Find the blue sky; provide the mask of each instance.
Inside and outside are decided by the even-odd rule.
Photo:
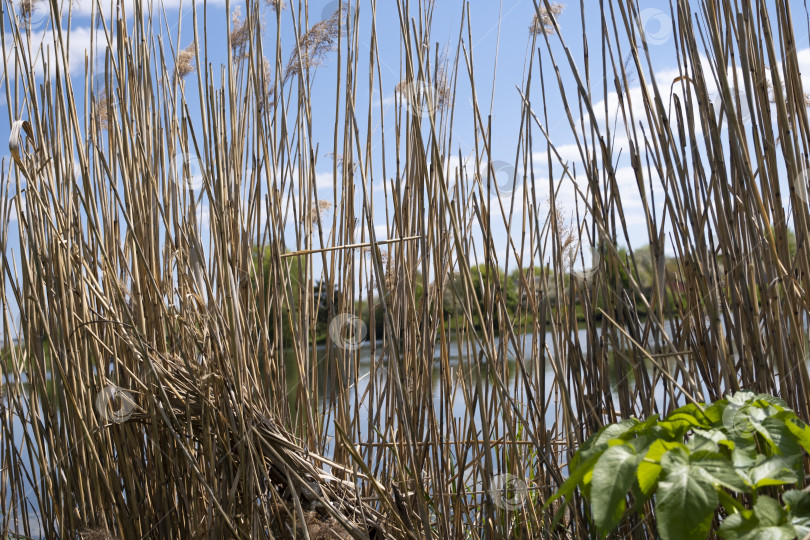
[[[535,8],[530,0],[504,2],[473,0],[469,6],[473,42],[468,44],[466,28],[462,36],[473,60],[477,98],[482,115],[492,114],[492,161],[512,165],[520,136],[521,102],[518,88],[525,87],[528,48],[531,42],[529,28]],[[368,62],[372,11],[370,0],[359,0],[359,23],[357,83],[357,112],[362,141],[365,135],[366,113],[371,103],[373,112],[373,139],[371,179],[378,188],[374,193],[374,208],[381,209],[386,202],[381,186],[383,161],[390,179],[394,167],[395,117],[398,113],[395,86],[403,79],[401,37],[396,3],[390,0],[378,1],[376,18],[382,92],[368,93]],[[613,124],[617,104],[615,91],[607,94],[607,111],[610,120],[606,125],[601,58],[602,36],[598,2],[587,0],[586,14],[581,12],[579,2],[571,2],[558,18],[562,38],[568,47],[582,77],[589,79],[601,130],[609,124],[616,133],[618,148],[626,147],[622,123]],[[552,49],[560,67],[564,92],[559,91],[543,40],[537,42],[544,63],[548,120],[544,121],[536,66],[530,98],[534,109],[564,159],[577,168],[579,186],[585,186],[580,159],[563,106],[563,94],[576,100],[576,85],[558,39],[551,35]],[[314,76],[312,108],[314,142],[319,146],[315,170],[319,198],[335,203],[335,185],[332,174],[335,85],[338,67],[336,54],[332,52]],[[672,81],[678,76],[668,3],[651,0],[641,1],[640,23],[647,34],[653,74],[665,100],[669,98]],[[191,1],[167,0],[162,5],[155,3],[151,12],[156,32],[161,37],[166,53],[185,47],[194,39]],[[216,76],[226,59],[225,30],[235,8],[245,12],[244,2],[198,2],[198,29],[207,35],[209,60]],[[457,98],[454,107],[451,155],[446,163],[451,169],[459,165],[457,156],[470,157],[475,148],[472,98],[462,51]],[[82,96],[85,56],[89,51],[93,29],[90,0],[75,1],[70,26],[69,59],[75,93]],[[639,247],[649,242],[635,180],[624,156],[615,163],[632,245]],[[437,0],[431,41],[453,61],[465,4],[457,0]],[[807,21],[803,3],[795,0],[792,6],[802,74],[810,73]],[[548,191],[546,144],[535,125],[533,151],[537,191]],[[297,7],[297,2],[287,0],[288,7],[281,14],[282,57],[286,60],[294,44],[291,4]],[[7,141],[11,122],[20,115],[7,103],[5,83],[0,88],[0,106],[4,109],[0,137]],[[262,3],[265,16],[263,39],[265,50],[272,50],[277,28],[274,12]],[[34,41],[51,39],[47,14],[35,10],[31,34]],[[309,2],[310,24],[328,16],[337,6],[335,1],[313,0]],[[566,211],[573,212],[576,197],[573,182],[566,180],[560,191],[560,204]],[[186,77],[186,93],[192,115],[198,112],[195,74]],[[502,224],[494,229],[501,262],[506,254],[506,228]],[[640,77],[636,74],[629,92],[641,112]],[[374,218],[378,240],[388,237],[384,219]],[[583,33],[587,37],[591,63],[587,72],[583,59]],[[0,152],[7,172],[14,172],[5,144]],[[291,217],[287,233],[288,247],[296,248]],[[381,128],[383,124],[387,156],[382,154]],[[133,2],[125,3],[130,22],[133,16]],[[659,202],[664,189],[659,185],[653,189]],[[12,239],[17,234],[15,222],[8,231]],[[12,240],[9,247],[17,255],[19,246]],[[5,54],[9,60],[14,51],[6,45]],[[108,13],[110,0],[100,3]],[[207,213],[204,208],[200,215],[204,223]],[[66,10],[62,25],[68,26]],[[650,73],[642,74],[649,84]],[[563,170],[556,164],[555,175]],[[523,195],[519,188],[512,196]]]

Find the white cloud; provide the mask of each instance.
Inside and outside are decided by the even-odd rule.
[[[164,0],[151,3],[154,12],[160,12],[177,8],[180,6],[182,0]],[[96,0],[76,0],[73,8],[75,13],[90,15]],[[120,2],[120,0],[97,0],[103,14],[110,14],[111,7],[114,11],[116,7]],[[123,6],[128,18],[132,17],[134,13],[135,0],[123,0]],[[192,3],[196,3],[199,9],[205,4],[204,0],[185,0],[182,2],[184,9],[191,11]],[[225,5],[225,0],[208,0],[208,5]],[[141,3],[143,9],[147,9],[150,3]]]
[[[381,103],[383,107],[384,111],[386,111],[390,108],[396,105],[396,93],[389,96],[384,98],[383,98]],[[380,104],[379,98],[372,103],[377,108]]]
[[[315,172],[315,184],[317,189],[333,188],[335,183],[333,178],[333,174],[330,170],[329,172]]]
[[[387,225],[377,225],[374,227],[375,237],[379,240],[388,238],[388,229]]]
[[[554,146],[550,151],[552,163],[558,163],[558,159],[557,155],[559,154],[559,159],[564,162],[562,163],[579,161],[581,156],[578,145],[574,144],[566,144],[564,145]],[[548,164],[549,151],[545,149],[544,150],[534,152],[532,155],[533,162],[535,166],[539,164]]]
[[[128,21],[132,21],[135,11],[135,0],[99,0],[100,10],[96,0],[75,0],[71,9],[69,0],[59,0],[61,8],[62,35],[68,47],[66,53],[70,71],[74,77],[74,84],[80,84],[75,78],[83,74],[85,58],[96,56],[96,66],[103,67],[104,49],[107,45],[107,35],[100,21],[103,18],[109,32],[114,33],[112,26],[115,17],[125,12]],[[37,4],[32,16],[24,22],[28,29],[20,28],[26,54],[30,49],[29,68],[33,68],[36,78],[43,76],[44,57],[48,58],[51,75],[55,75],[56,63],[55,58],[62,54],[57,46],[57,35],[54,31],[47,2]],[[184,24],[185,34],[190,35],[194,28],[191,24],[192,2],[198,5],[198,16],[202,17],[203,0],[186,0],[182,2],[182,14],[178,11],[182,0],[164,0],[148,3],[138,3],[143,8],[152,7],[152,14],[145,10],[144,17],[153,15],[162,19],[165,11],[170,38],[175,41],[181,14],[184,22],[188,17],[188,24]],[[11,41],[7,40],[4,53],[7,59],[13,62],[16,51]],[[208,0],[207,5],[220,9],[225,6],[225,0]],[[12,26],[9,21],[10,13],[4,17],[8,38]],[[91,36],[95,32],[95,55],[91,55]],[[95,5],[95,15],[102,17],[95,21],[90,20]],[[110,36],[113,41],[110,47],[115,48],[114,34]],[[67,27],[70,13],[71,27]],[[0,64],[0,77],[3,68]],[[172,63],[170,57],[166,63]]]
[[[29,50],[27,42],[24,48],[18,48],[9,42],[6,43],[5,55],[11,71],[15,71],[15,63],[17,63],[16,69],[20,72],[24,70],[23,55],[29,68],[34,70],[35,77],[40,78],[44,75],[44,66],[47,59],[50,70],[49,75],[53,77],[56,72],[57,58],[61,58],[61,48],[58,44],[58,40],[50,30],[42,30],[31,34],[31,45]],[[74,27],[69,34],[69,47],[67,51],[67,59],[70,72],[74,77],[74,84],[80,84],[76,74],[84,74],[84,65],[85,57],[90,57],[92,31],[91,27]],[[75,90],[81,93],[82,85]],[[2,76],[2,66],[0,66],[0,76]],[[98,32],[95,37],[98,39]]]

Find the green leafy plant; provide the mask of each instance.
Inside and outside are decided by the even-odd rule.
[[[810,452],[810,428],[780,399],[767,395],[742,391],[710,405],[690,404],[677,409],[662,420],[654,415],[643,421],[629,419],[605,426],[581,446],[570,463],[568,479],[546,503],[546,507],[561,497],[569,498],[578,487],[589,504],[592,522],[600,536],[605,536],[616,529],[629,514],[642,512],[646,502],[653,501],[658,533],[662,539],[707,538],[716,514],[722,522],[716,532],[726,539],[773,538],[804,538],[810,531],[810,492],[787,488],[803,481],[803,449]],[[628,509],[628,496],[633,505]]]

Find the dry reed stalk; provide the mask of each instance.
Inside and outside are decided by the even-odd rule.
[[[562,7],[545,1],[535,4],[517,147],[509,159],[520,189],[498,199],[492,175],[451,168],[444,156],[462,155],[452,103],[463,85],[476,95],[472,25],[466,17],[451,62],[430,57],[433,2],[399,2],[403,79],[447,89],[442,115],[404,114],[375,132],[372,108],[345,99],[364,72],[356,59],[369,58],[368,74],[383,72],[376,48],[363,52],[356,41],[336,39],[349,7],[307,29],[297,27],[295,44],[267,44],[260,23],[233,13],[226,80],[201,75],[198,91],[170,96],[155,82],[189,74],[195,48],[183,49],[169,67],[156,29],[142,16],[108,29],[102,45],[110,47],[104,92],[84,111],[72,85],[65,55],[47,55],[41,82],[30,72],[32,56],[19,29],[3,30],[0,38],[19,47],[2,72],[11,118],[30,122],[32,143],[1,171],[0,188],[12,187],[0,210],[0,242],[7,285],[2,292],[4,409],[0,410],[0,532],[33,536],[108,535],[116,538],[261,537],[504,538],[589,536],[588,507],[575,497],[557,528],[541,505],[562,482],[572,453],[595,430],[622,417],[664,414],[682,403],[717,399],[740,387],[781,395],[800,415],[810,419],[807,366],[810,271],[806,190],[780,184],[780,174],[802,179],[810,132],[790,12],[751,1],[752,16],[740,16],[730,4],[709,0],[697,15],[680,1],[669,42],[684,58],[675,81],[656,81],[648,51],[658,36],[641,37],[638,2],[620,0],[598,15],[605,31],[599,67],[580,72],[573,50],[596,50],[584,34],[581,47],[567,47],[556,18]],[[338,61],[333,155],[334,191],[326,203],[316,190],[310,67]],[[474,170],[483,171],[495,162],[492,120],[473,100]],[[193,156],[206,180],[198,191],[178,181],[176,155]],[[650,511],[623,524],[617,534],[629,538],[655,534]],[[632,141],[631,167],[635,182],[620,184],[614,164],[631,150],[612,145],[617,136]],[[556,143],[567,131],[581,154],[576,167],[564,160]],[[571,261],[592,245],[599,258],[580,280]],[[644,226],[650,248],[627,248],[631,228]],[[644,224],[630,222],[626,205],[631,194],[638,201]],[[614,90],[622,95],[614,110],[594,108]],[[547,131],[561,102],[568,122]],[[562,204],[563,185],[578,192],[574,206]],[[519,501],[510,496],[513,479],[527,483]],[[65,34],[50,37],[53,50],[64,51]],[[377,145],[404,159],[386,163]],[[384,177],[384,204],[372,196]],[[373,40],[380,29],[372,16],[367,27]],[[541,143],[548,154],[542,165],[535,157]],[[382,225],[393,240],[376,239]],[[742,58],[747,70],[728,69]]]

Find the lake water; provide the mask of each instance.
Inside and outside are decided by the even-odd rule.
[[[470,406],[461,388],[474,388],[480,380],[483,391],[495,391],[495,385],[487,372],[479,372],[467,359],[476,357],[479,349],[467,350],[469,340],[463,341],[461,351],[457,341],[449,340],[447,366],[453,386],[449,389],[443,385],[441,374],[441,354],[439,348],[434,356],[432,399],[437,418],[442,415],[443,426],[471,420]],[[386,432],[387,400],[379,397],[379,389],[385,385],[388,366],[385,349],[377,342],[373,358],[370,344],[366,343],[358,349],[358,383],[351,388],[349,414],[358,420],[360,430],[356,440],[367,441],[372,430],[376,432],[377,442],[381,442],[379,434]],[[517,341],[517,350],[522,351],[528,382],[519,376],[515,343],[510,343],[506,349],[506,371],[509,375],[505,381],[510,397],[519,404],[528,402],[527,383],[534,395],[561,397],[560,386],[551,361],[544,361],[541,373],[537,365],[538,361],[525,358],[542,358],[539,354],[532,355],[530,351],[547,350],[550,356],[555,357],[555,345],[550,332],[543,335],[524,334]],[[611,394],[618,399],[617,385],[626,384],[632,391],[635,387],[634,372],[626,365],[622,376],[618,377],[615,370],[611,370]],[[334,410],[328,403],[320,405],[320,411],[332,414],[327,420],[326,434],[329,441],[323,453],[330,455],[334,449],[333,441],[337,434],[334,427]],[[546,426],[550,428],[562,415],[562,408],[553,404],[544,411]],[[573,348],[579,341],[584,352],[589,341],[587,329],[582,328],[569,337]],[[653,389],[656,403],[665,404],[666,390],[661,383]],[[495,413],[489,422],[499,425],[502,434],[506,431],[502,424],[503,416]],[[480,407],[473,411],[477,429],[482,425]],[[296,370],[293,364],[292,372],[288,371],[288,379],[296,379]],[[494,350],[500,349],[500,337],[494,340]],[[572,403],[572,415],[577,416],[576,404]],[[453,439],[452,432],[442,434],[448,439]],[[371,379],[372,365],[377,376]],[[325,357],[325,346],[318,352]],[[615,407],[619,407],[619,400],[614,399]],[[668,335],[673,331],[668,324]],[[667,364],[663,359],[659,359],[660,364]],[[566,386],[571,381],[562,381]],[[648,373],[652,366],[647,364]],[[706,387],[701,385],[705,393]]]

